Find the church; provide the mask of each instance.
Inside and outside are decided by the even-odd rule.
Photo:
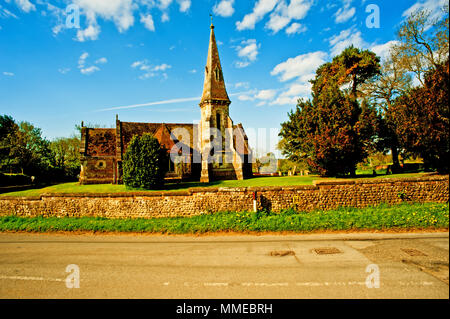
[[[207,183],[214,180],[233,179],[244,179],[252,176],[252,153],[248,143],[248,139],[242,124],[234,124],[229,115],[229,107],[231,102],[227,93],[214,32],[214,25],[211,24],[208,54],[205,72],[202,97],[199,104],[201,117],[199,124],[181,123],[151,123],[121,122],[116,114],[116,128],[91,128],[81,125],[81,161],[80,184],[122,183],[122,163],[127,147],[133,136],[148,133],[152,134],[168,151],[170,159],[167,166],[166,180],[193,180]]]

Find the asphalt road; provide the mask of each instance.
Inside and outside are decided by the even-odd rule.
[[[165,299],[178,298],[252,298],[295,299],[304,298],[449,298],[449,242],[448,233],[358,234],[339,234],[248,236],[200,236],[78,235],[16,234],[0,233],[0,298],[161,298]]]

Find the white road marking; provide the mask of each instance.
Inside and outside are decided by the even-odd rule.
[[[220,283],[204,283],[204,286],[216,286],[214,287],[223,286],[227,286],[230,284],[226,283],[222,283],[218,282]]]
[[[16,280],[35,281],[50,281],[61,282],[65,281],[64,279],[52,278],[37,277],[27,276],[6,276],[0,275],[0,279],[12,280]]]
[[[290,285],[309,287],[337,286],[364,286],[367,284],[365,282],[355,281],[351,281],[347,282],[302,282],[290,283],[286,282],[278,283],[251,282],[236,283],[218,282],[205,282],[202,286],[213,287],[229,287],[233,286],[256,287],[286,287]],[[402,281],[396,283],[401,286],[430,286],[434,284],[433,282],[400,282]],[[184,282],[183,285],[186,286],[196,287],[202,285],[201,283],[196,283]],[[163,283],[166,287],[169,283]]]

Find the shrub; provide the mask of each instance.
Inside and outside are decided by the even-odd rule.
[[[167,164],[169,160],[166,149],[161,146],[157,139],[150,134],[145,134],[141,136],[134,136],[131,141],[124,155],[123,168],[123,181],[126,186],[135,188],[152,189],[157,189],[163,187],[165,174],[167,170]]]
[[[32,184],[31,178],[29,176],[22,174],[6,174],[0,173],[0,186],[16,186],[27,185]]]

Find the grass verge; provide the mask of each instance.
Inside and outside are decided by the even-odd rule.
[[[314,180],[336,180],[336,178],[326,178],[314,175],[306,176],[294,176],[272,177],[258,177],[242,180],[225,180],[215,181],[208,183],[193,182],[171,183],[164,185],[163,191],[185,191],[190,188],[203,187],[255,187],[278,186],[307,185],[312,185]],[[39,196],[45,193],[116,193],[128,192],[145,191],[152,192],[152,190],[134,189],[128,188],[124,185],[110,184],[104,184],[82,185],[76,182],[53,185],[42,188],[37,188],[19,191],[0,193],[0,197],[4,196],[25,197]],[[371,176],[372,175],[361,175],[357,178],[371,178],[371,179],[420,177],[425,175],[420,173],[402,174]],[[345,180],[350,180],[353,178],[345,178]]]
[[[194,234],[212,232],[297,232],[330,231],[371,230],[407,229],[436,229],[449,228],[449,203],[427,203],[425,204],[404,204],[392,206],[384,205],[360,209],[352,208],[343,208],[327,211],[297,212],[291,209],[280,213],[266,212],[227,212],[201,215],[192,217],[159,218],[149,219],[111,219],[91,217],[72,218],[68,217],[59,218],[55,217],[28,217],[6,216],[0,217],[0,231],[52,232],[63,231],[112,232],[152,233],[175,234]]]

